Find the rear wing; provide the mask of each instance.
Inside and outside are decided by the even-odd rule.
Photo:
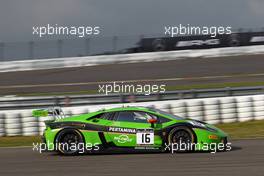
[[[45,109],[41,109],[33,110],[32,113],[33,117],[46,117],[51,116],[55,118],[56,119],[60,119],[65,118],[65,115],[61,108],[62,107],[50,107],[52,108]]]

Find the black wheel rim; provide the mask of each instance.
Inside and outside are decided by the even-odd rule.
[[[59,141],[59,147],[60,151],[61,151],[66,154],[70,154],[75,153],[78,151],[78,144],[80,141],[79,137],[77,137],[79,136],[73,133],[67,133],[63,135],[62,135]]]
[[[174,143],[181,144],[179,143],[184,144],[188,144],[192,142],[192,140],[191,136],[188,132],[184,130],[180,130],[180,131],[175,132],[173,136],[172,141]]]

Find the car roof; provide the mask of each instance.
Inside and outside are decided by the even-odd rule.
[[[116,111],[124,111],[129,110],[144,111],[154,111],[152,110],[151,109],[147,107],[137,106],[121,106],[123,107],[118,107],[106,109],[100,110],[101,111],[105,111],[109,112]]]

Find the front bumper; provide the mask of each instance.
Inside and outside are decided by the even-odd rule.
[[[218,146],[222,145],[220,146],[224,145],[224,148],[226,148],[228,137],[228,135],[222,131],[220,130],[216,130],[215,132],[209,131],[205,129],[203,129],[195,128],[194,131],[196,135],[197,139],[196,143],[197,145],[196,150],[211,150],[208,147],[208,146],[211,147],[214,145],[218,147]]]

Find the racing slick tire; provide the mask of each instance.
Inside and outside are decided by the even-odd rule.
[[[195,150],[195,146],[194,146],[196,138],[193,131],[189,128],[184,126],[179,126],[181,127],[176,127],[171,130],[168,135],[168,142],[171,148],[169,149],[173,150],[173,152],[181,153],[186,152],[190,152]]]
[[[74,129],[63,129],[57,136],[55,140],[56,147],[56,151],[60,154],[65,155],[75,155],[80,154],[80,147],[81,145],[85,145],[83,136],[82,135],[78,130]]]

